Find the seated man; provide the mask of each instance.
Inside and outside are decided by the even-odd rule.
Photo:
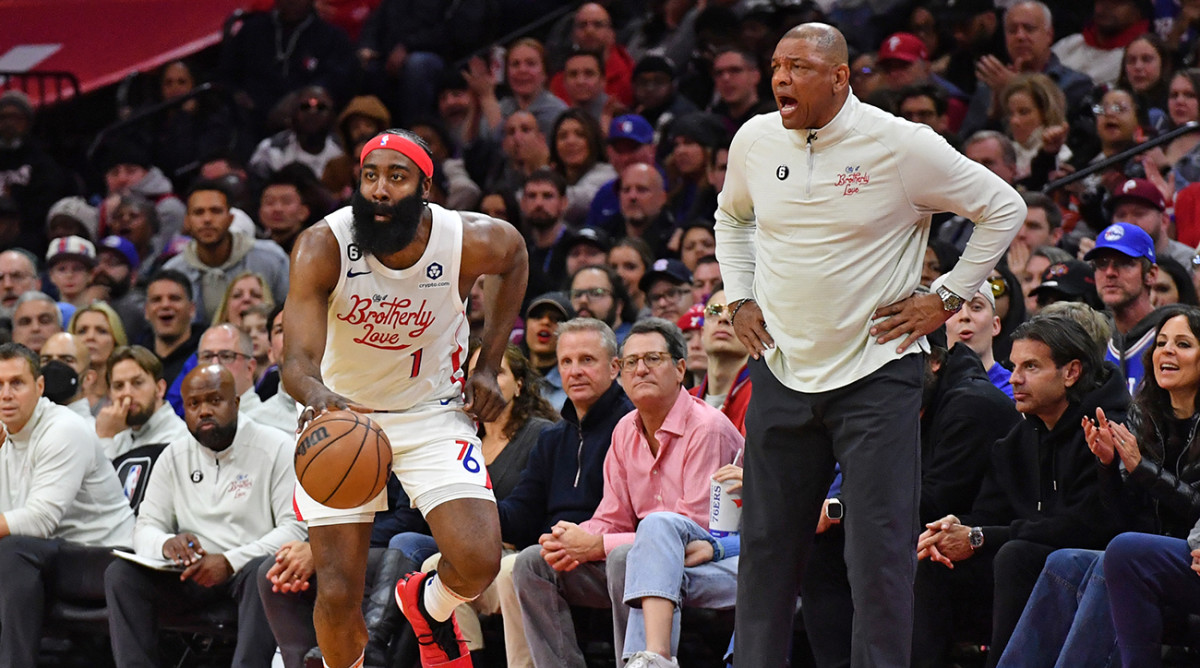
[[[41,347],[50,336],[63,331],[64,317],[56,302],[46,294],[38,291],[30,291],[18,297],[12,319],[12,341],[27,347],[36,353],[40,353]]]
[[[635,324],[623,347],[620,363],[622,381],[636,410],[622,418],[613,433],[613,441],[604,462],[604,495],[592,518],[580,524],[562,520],[517,556],[512,575],[535,666],[584,666],[583,657],[574,636],[569,604],[613,608],[615,653],[618,664],[630,656],[623,646],[630,609],[622,603],[624,599],[627,556],[639,521],[655,512],[667,511],[682,515],[703,527],[708,527],[710,476],[723,465],[732,462],[744,440],[723,414],[682,389],[686,348],[681,331],[671,322],[649,317]]]
[[[219,364],[229,370],[235,382],[235,388],[240,400],[239,412],[260,424],[265,424],[263,415],[266,411],[260,398],[253,387],[257,363],[253,355],[253,342],[246,332],[231,324],[226,323],[211,327],[201,336],[197,352],[197,360],[199,365]],[[287,432],[295,432],[295,426],[293,425]]]
[[[74,373],[75,381],[71,395],[60,399],[51,398],[81,417],[90,426],[94,426],[95,420],[91,413],[90,404],[84,392],[91,386],[98,374],[90,367],[91,362],[89,350],[80,338],[70,333],[62,332],[50,337],[43,346],[40,357],[43,366],[52,361],[57,361],[69,366]]]
[[[1015,329],[1012,339],[1013,387],[1017,410],[1026,417],[991,447],[991,462],[970,512],[960,517],[951,514],[927,524],[917,543],[919,563],[915,585],[914,665],[940,665],[955,629],[954,603],[968,602],[970,610],[992,609],[989,665],[995,666],[1019,618],[1048,554],[1061,547],[1102,548],[1115,533],[1116,523],[1101,502],[1096,461],[1086,444],[1080,420],[1102,408],[1111,419],[1123,421],[1129,401],[1122,376],[1112,365],[1102,363],[1101,352],[1080,324],[1059,316],[1038,316]]]
[[[164,399],[166,388],[162,362],[149,350],[140,346],[124,346],[115,350],[108,360],[106,373],[111,403],[102,408],[96,422],[96,431],[106,455],[112,460],[143,445],[171,443],[187,436],[187,427]]]
[[[255,416],[262,424],[274,427],[293,434],[297,429],[299,409],[296,402],[280,384],[273,395],[262,402],[261,411]],[[268,358],[276,365],[281,364],[284,338],[283,327],[284,304],[279,304],[271,312],[267,329],[269,344]]]
[[[131,545],[134,518],[112,466],[104,456],[89,426],[68,408],[54,404],[42,396],[44,384],[37,355],[20,344],[8,343],[0,345],[0,483],[0,627],[0,666],[35,666],[47,592],[54,590],[55,572],[72,573],[80,568],[78,550],[64,550],[71,545],[107,550]]]
[[[233,665],[270,667],[276,644],[265,615],[254,578],[262,561],[269,558],[288,540],[305,540],[307,530],[296,518],[291,501],[295,480],[292,463],[293,442],[287,435],[239,416],[233,377],[227,368],[213,365],[195,368],[185,379],[182,389],[189,436],[172,442],[159,457],[145,493],[134,531],[134,547],[140,557],[184,567],[181,574],[176,570],[154,570],[126,561],[113,562],[105,573],[105,585],[114,658],[118,666],[160,666],[157,637],[157,622],[167,611],[185,611],[217,601],[235,599],[238,605],[238,633]]]
[[[707,370],[702,382],[692,390],[692,394],[721,410],[741,433],[745,432],[745,417],[752,390],[748,369],[749,351],[735,334],[732,326],[729,322],[729,312],[726,306],[724,289],[717,289],[709,298],[705,307],[701,331],[701,341],[707,360]]]

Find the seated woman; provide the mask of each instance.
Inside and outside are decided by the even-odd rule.
[[[497,384],[508,403],[496,421],[481,424],[479,430],[482,446],[481,458],[475,460],[486,466],[497,502],[506,497],[516,485],[540,433],[560,417],[539,392],[540,380],[518,347],[510,344],[506,349],[497,378]],[[508,619],[520,620],[520,612],[511,582],[511,559],[502,560],[501,574],[478,598],[456,609],[456,619],[469,648],[473,651],[483,648],[483,636],[476,613],[489,614],[500,612]],[[425,534],[401,533],[391,539],[389,547],[402,553],[425,571],[436,569],[440,558],[434,538]],[[507,650],[511,652],[520,650],[513,638],[506,632]],[[470,355],[469,372],[473,372],[478,359],[478,349]],[[504,555],[514,554],[510,546],[505,546]],[[522,665],[515,661],[509,661],[514,665]]]
[[[1138,580],[1147,574],[1147,546],[1168,547],[1161,555],[1182,553],[1184,572],[1191,562],[1183,538],[1200,517],[1200,442],[1195,441],[1200,420],[1200,308],[1176,305],[1164,308],[1164,316],[1157,329],[1155,346],[1147,352],[1145,363],[1154,373],[1147,374],[1130,413],[1131,427],[1108,421],[1099,409],[1095,420],[1085,417],[1082,424],[1088,445],[1098,459],[1104,501],[1125,525],[1155,532],[1120,534],[1105,551],[1062,549],[1051,553],[998,666],[1109,666],[1119,646],[1124,665],[1142,667],[1158,664],[1162,614],[1157,599],[1151,604],[1143,597],[1125,595],[1128,589],[1146,591],[1150,584]],[[1191,609],[1200,612],[1200,577],[1191,576],[1198,581]]]

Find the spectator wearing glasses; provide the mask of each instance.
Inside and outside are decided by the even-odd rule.
[[[512,574],[535,666],[584,666],[584,659],[575,639],[569,604],[613,608],[615,657],[621,665],[638,647],[625,648],[627,625],[631,632],[641,631],[642,619],[626,605],[626,565],[639,523],[654,513],[665,511],[685,517],[704,531],[708,527],[710,477],[722,466],[732,462],[743,441],[726,416],[683,390],[686,350],[682,334],[673,323],[652,317],[635,324],[621,351],[620,375],[635,409],[618,422],[604,466],[604,494],[592,518],[579,524],[561,520],[518,556]],[[673,610],[689,599],[703,599],[712,592],[700,586],[668,600]],[[644,591],[629,599],[643,599]]]
[[[708,110],[721,118],[724,122],[728,135],[732,136],[744,123],[755,115],[772,112],[777,108],[773,99],[762,99],[759,94],[762,73],[755,55],[738,48],[728,47],[718,51],[713,60],[712,69],[716,98]]]
[[[11,321],[18,300],[24,293],[42,289],[41,280],[37,272],[37,260],[31,253],[22,249],[11,249],[0,253],[0,320]]]
[[[322,176],[329,162],[344,154],[333,135],[337,119],[331,96],[321,86],[310,86],[300,90],[294,102],[290,116],[290,128],[262,140],[257,146],[248,163],[249,170],[259,178],[266,179],[287,165],[297,161],[309,168],[315,176]]]
[[[674,322],[689,309],[694,302],[693,294],[691,289],[692,275],[681,261],[673,259],[658,259],[640,279],[639,287],[646,294],[647,304],[651,310],[651,315]]]
[[[627,336],[637,314],[630,301],[622,283],[614,270],[605,265],[595,265],[582,267],[570,278],[568,294],[577,317],[589,317],[602,321],[614,331],[618,344],[622,343]]]
[[[729,321],[729,313],[724,290],[719,289],[712,293],[704,307],[701,328],[701,342],[704,354],[707,359],[707,369],[703,379],[691,392],[695,396],[723,412],[744,436],[745,430],[745,417],[752,390],[748,367],[749,351],[736,335]]]
[[[604,93],[624,107],[633,102],[632,79],[635,63],[625,47],[617,42],[609,12],[599,3],[586,3],[577,10],[572,20],[571,43],[572,54],[582,51],[597,53],[602,60],[599,72],[604,80]],[[566,93],[568,89],[566,67],[552,77],[549,87],[552,93],[569,102]],[[570,62],[570,54],[566,59],[552,64],[564,64]]]
[[[266,410],[259,396],[254,390],[254,381],[257,364],[253,354],[253,344],[249,335],[234,325],[226,323],[211,327],[202,335],[197,351],[198,366],[219,365],[229,370],[233,377],[235,389],[240,401],[239,408],[240,413],[260,424],[270,424],[269,416],[264,415]]]
[[[1107,310],[1113,315],[1114,329],[1107,350],[1106,359],[1118,366],[1127,382],[1127,390],[1132,396],[1144,376],[1143,353],[1154,345],[1155,329],[1158,319],[1151,302],[1152,287],[1157,275],[1156,256],[1152,238],[1141,228],[1130,223],[1115,223],[1101,232],[1094,247],[1083,258],[1093,264],[1097,291]]]

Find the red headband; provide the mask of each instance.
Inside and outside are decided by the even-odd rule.
[[[364,163],[367,156],[370,152],[381,148],[395,150],[399,152],[412,160],[427,178],[432,177],[433,167],[432,160],[423,148],[409,138],[396,134],[384,133],[374,137],[363,147],[360,157],[360,166]]]

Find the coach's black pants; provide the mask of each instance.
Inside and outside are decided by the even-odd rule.
[[[835,461],[842,466],[846,565],[854,607],[852,666],[907,666],[910,658],[920,470],[919,453],[919,416],[924,356],[915,353],[890,363],[866,377],[836,390],[812,394],[797,392],[782,385],[761,361],[750,363],[753,393],[748,410],[736,627],[735,666],[758,668],[784,667],[789,651],[795,602],[822,504],[833,478]],[[805,612],[820,615],[820,609]]]

